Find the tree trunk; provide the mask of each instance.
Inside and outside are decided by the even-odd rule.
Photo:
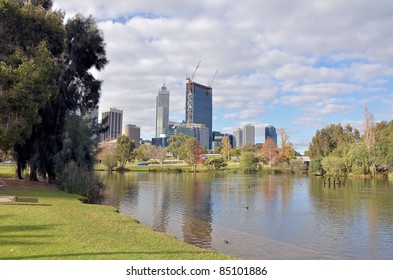
[[[34,166],[30,166],[30,175],[29,177],[30,181],[38,181],[37,176],[37,168]]]
[[[25,165],[19,162],[17,164],[17,172],[16,170],[17,174],[17,178],[21,180],[23,180],[23,178],[22,173],[24,168],[22,167]]]

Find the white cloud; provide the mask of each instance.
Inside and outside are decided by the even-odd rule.
[[[317,118],[308,117],[304,117],[302,118],[298,118],[294,120],[294,123],[300,126],[313,127],[317,128],[321,128],[327,125],[327,122],[321,119]]]
[[[55,0],[55,7],[64,9],[70,17],[79,11],[86,15],[91,14],[98,20],[107,44],[107,54],[110,62],[103,72],[94,74],[104,80],[101,104],[101,108],[118,107],[125,111],[125,123],[133,123],[141,126],[144,138],[153,136],[155,121],[155,97],[164,80],[171,93],[171,119],[179,121],[184,118],[185,94],[185,77],[193,72],[199,60],[203,60],[194,78],[197,83],[208,84],[218,67],[219,71],[214,83],[214,101],[215,127],[219,128],[219,119],[260,123],[268,110],[285,110],[282,121],[289,125],[295,122],[312,128],[336,118],[338,123],[343,114],[348,118],[357,110],[362,110],[365,103],[371,102],[387,115],[392,106],[383,102],[378,103],[387,92],[392,93],[393,36],[389,36],[393,22],[393,6],[389,0],[368,1],[348,0],[302,0],[296,1],[278,0],[264,1],[254,0],[236,1],[232,0],[222,1],[197,0],[186,1],[120,0],[111,2],[100,0],[77,1],[73,0]],[[301,115],[291,115],[284,105],[300,107]],[[378,94],[378,98],[370,99],[370,94]],[[282,117],[278,113],[276,119]]]

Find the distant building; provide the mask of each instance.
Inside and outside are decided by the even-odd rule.
[[[186,123],[170,123],[168,133],[168,137],[183,134],[196,138],[201,146],[207,148],[209,147],[209,143],[210,135],[211,135],[208,128],[203,124],[196,124],[192,123],[187,125]]]
[[[135,144],[135,146],[137,149],[140,145],[140,139],[141,131],[140,127],[137,126],[132,124],[128,124],[123,127],[123,134],[130,138]]]
[[[156,100],[156,132],[155,134],[156,138],[159,138],[161,134],[166,134],[169,126],[169,92],[164,84],[160,90],[159,89],[158,94]]]
[[[252,124],[248,124],[244,126],[242,130],[243,132],[243,145],[250,144],[254,145],[255,143],[255,126],[251,125]]]
[[[234,147],[239,148],[242,146],[243,142],[242,140],[243,136],[243,132],[241,128],[237,128],[233,131],[234,141]]]
[[[185,119],[187,124],[204,124],[209,131],[209,143],[207,148],[211,149],[212,135],[212,121],[213,117],[212,106],[212,88],[207,86],[202,85],[194,82],[187,83],[185,113],[186,117]]]
[[[267,139],[270,138],[273,140],[276,145],[277,145],[277,137],[276,128],[274,126],[270,125],[265,127],[265,143]]]
[[[222,147],[222,142],[220,141],[213,141],[212,144],[211,150],[213,151],[217,151],[215,150]]]
[[[159,137],[157,138],[152,138],[152,140],[151,144],[155,146],[163,147],[167,147],[169,145],[168,140],[168,138],[166,137]]]
[[[102,119],[103,125],[108,127],[107,131],[103,133],[103,141],[109,141],[117,139],[118,135],[122,134],[123,118],[123,111],[115,108],[111,108],[108,110],[106,110],[102,112]]]

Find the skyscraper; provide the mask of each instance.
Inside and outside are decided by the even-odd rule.
[[[248,124],[243,127],[243,145],[250,144],[255,144],[255,126],[251,125],[252,124]]]
[[[111,108],[108,110],[106,110],[102,112],[102,121],[104,125],[108,127],[108,129],[103,135],[103,139],[101,140],[107,141],[116,140],[118,135],[122,134],[123,112],[124,111],[115,108]]]
[[[235,139],[235,147],[237,148],[241,147],[243,143],[242,139],[243,137],[243,133],[241,132],[243,132],[241,128],[237,128],[233,131],[233,135]]]
[[[276,128],[274,126],[270,125],[265,127],[265,141],[269,138],[271,138],[277,146],[277,137]]]
[[[123,134],[130,138],[135,144],[135,146],[137,149],[140,145],[140,127],[130,124],[128,124],[123,127]]]
[[[162,87],[158,92],[158,94],[156,100],[156,135],[155,133],[156,138],[160,137],[161,134],[166,134],[166,130],[168,129],[169,125],[169,92],[166,87],[164,82],[164,84]]]
[[[196,124],[204,124],[209,130],[209,148],[211,148],[212,136],[212,88],[207,86],[202,85],[194,82],[190,82],[187,86],[186,97],[186,112],[185,110],[186,118],[186,123],[189,124],[193,123]]]

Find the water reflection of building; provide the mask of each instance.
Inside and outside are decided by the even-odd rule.
[[[163,232],[167,232],[170,213],[169,208],[170,202],[171,200],[169,186],[165,179],[167,177],[165,173],[159,173],[151,175],[155,177],[154,181],[159,187],[154,188],[154,201],[153,228],[159,231]]]
[[[204,179],[205,174],[192,174],[186,178],[192,182],[186,182],[185,187],[183,194],[184,200],[184,206],[183,233],[184,242],[190,243],[203,248],[210,248],[212,239],[211,235],[212,229],[211,223],[212,217],[211,192],[209,181]]]

